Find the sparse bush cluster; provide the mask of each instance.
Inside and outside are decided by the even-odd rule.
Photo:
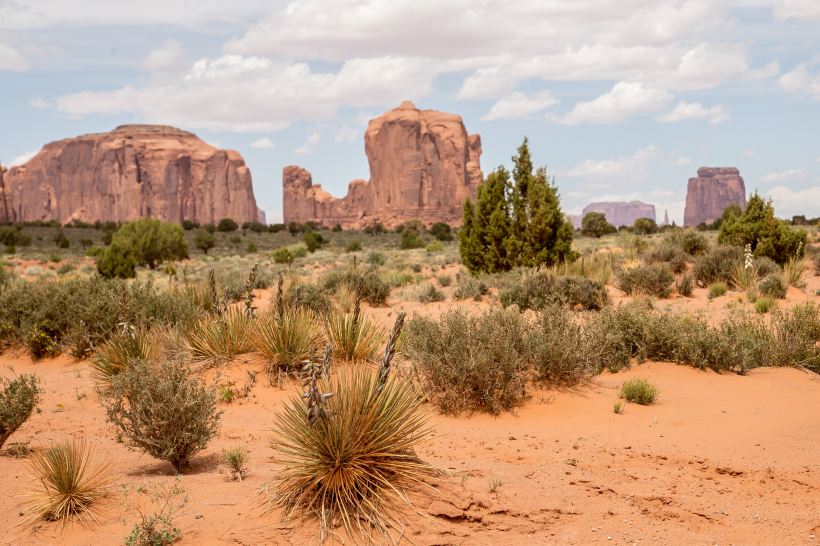
[[[541,310],[549,305],[562,304],[572,307],[577,305],[584,309],[599,310],[608,303],[608,295],[604,283],[573,275],[559,276],[549,270],[539,270],[524,275],[519,283],[511,284],[500,293],[500,300],[503,306],[515,304],[521,309]]]

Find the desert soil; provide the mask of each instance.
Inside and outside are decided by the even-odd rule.
[[[562,545],[566,544],[651,545],[733,544],[738,545],[820,544],[818,433],[820,429],[820,377],[797,369],[757,369],[744,376],[717,373],[669,363],[647,362],[616,375],[605,373],[581,385],[530,392],[531,397],[511,414],[446,416],[429,407],[441,436],[417,450],[421,458],[449,472],[431,496],[413,496],[418,514],[409,514],[403,543],[424,546],[467,545]],[[314,545],[315,528],[290,528],[275,517],[260,517],[255,495],[277,470],[270,444],[273,415],[297,389],[292,383],[282,388],[268,386],[261,373],[246,402],[225,404],[220,433],[194,460],[192,471],[181,479],[189,500],[177,523],[183,534],[180,545]],[[44,381],[43,413],[34,415],[9,441],[33,440],[32,447],[71,436],[90,439],[104,456],[115,460],[121,483],[173,480],[171,466],[117,444],[95,395],[87,364],[65,356],[33,362],[26,356],[5,353],[0,363],[13,365],[17,373],[37,371]],[[50,523],[30,532],[18,527],[20,509],[15,495],[26,482],[26,461],[2,455],[0,465],[0,545],[60,544],[85,546],[123,544],[131,529],[117,517],[119,494],[110,496],[111,511],[93,529],[74,524],[62,530]],[[612,412],[619,383],[635,375],[652,379],[662,391],[659,400],[650,406],[627,405],[622,415]],[[252,458],[243,483],[231,480],[219,467],[221,449],[244,445]],[[697,291],[694,298],[668,302],[691,310],[704,309],[710,318],[721,317],[737,296],[736,292],[708,302]],[[454,303],[423,305],[390,301],[390,308],[372,311],[388,325],[398,308],[438,315]],[[261,369],[259,364],[236,362],[225,371],[241,387],[248,368]],[[791,289],[785,305],[816,298]],[[809,294],[820,280],[812,277]],[[493,494],[490,484],[501,481]]]

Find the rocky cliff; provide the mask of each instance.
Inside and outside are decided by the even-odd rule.
[[[85,135],[48,144],[27,164],[9,169],[0,181],[0,221],[57,220],[64,223],[74,220],[87,221],[128,221],[147,216],[178,223],[186,219],[204,223],[214,223],[227,216],[241,223],[258,219],[250,172],[238,152],[214,148],[190,133],[169,126],[125,125],[107,133]]]
[[[632,226],[637,218],[647,218],[656,221],[656,215],[654,205],[644,203],[640,201],[632,201],[630,202],[604,202],[592,203],[586,206],[583,210],[582,217],[590,212],[598,212],[604,214],[608,222],[616,227],[624,226]]]
[[[696,178],[689,178],[684,216],[684,226],[696,226],[702,223],[710,224],[722,215],[724,208],[732,203],[736,203],[743,209],[746,205],[746,193],[744,181],[737,168],[729,167],[712,168],[700,167]]]
[[[419,219],[428,224],[441,221],[454,225],[460,225],[463,200],[468,196],[475,200],[477,187],[481,180],[480,162],[481,144],[479,134],[468,135],[460,116],[429,110],[418,110],[411,102],[404,102],[401,106],[370,121],[365,136],[365,149],[370,169],[370,181],[355,180],[349,184],[347,196],[339,200],[314,183],[309,172],[296,166],[286,167],[283,172],[283,211],[285,223],[312,221],[325,225],[341,224],[345,228],[360,228],[378,221],[391,228],[407,220]]]

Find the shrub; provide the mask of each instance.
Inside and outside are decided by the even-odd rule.
[[[217,230],[221,232],[232,232],[237,230],[240,226],[232,219],[228,218],[224,218],[219,221],[217,226]]]
[[[783,265],[783,275],[787,284],[795,287],[801,290],[807,286],[807,281],[803,278],[806,268],[806,259],[793,256],[787,259]]]
[[[303,235],[302,240],[306,247],[308,252],[312,253],[319,249],[324,241],[321,234],[312,232],[305,232]]]
[[[173,519],[186,514],[179,513],[186,503],[187,495],[180,485],[181,476],[177,476],[173,486],[165,482],[155,483],[151,480],[139,485],[123,485],[121,489],[123,496],[120,505],[125,513],[135,519],[130,535],[126,539],[126,546],[165,546],[174,542],[183,535],[180,529],[173,527]],[[121,522],[126,525],[127,521],[124,516]],[[134,492],[138,493],[135,497],[131,496]]]
[[[708,298],[711,299],[724,295],[728,290],[727,284],[720,282],[710,284],[708,292]]]
[[[354,544],[387,544],[394,540],[393,530],[403,528],[401,513],[394,509],[394,503],[407,504],[404,490],[422,488],[423,482],[437,475],[437,470],[417,457],[413,448],[433,437],[417,388],[406,380],[392,378],[383,386],[366,367],[355,367],[321,383],[336,395],[327,402],[334,418],[308,421],[302,396],[294,395],[275,416],[273,447],[285,466],[266,487],[263,499],[265,512],[280,512],[286,521],[293,517],[299,523],[319,519],[319,544],[338,534],[341,527]]]
[[[22,374],[11,379],[4,377],[0,377],[0,384],[2,388],[0,395],[0,449],[4,445],[11,435],[19,429],[30,417],[35,410],[37,405],[41,400],[42,389],[38,385],[41,380],[34,374]],[[13,368],[7,367],[13,374]]]
[[[322,345],[322,334],[316,327],[317,318],[312,310],[304,307],[300,304],[299,309],[286,308],[280,312],[266,314],[258,318],[251,333],[251,341],[254,349],[262,355],[266,362],[266,370],[269,376],[273,377],[279,369],[289,372],[300,369],[302,360],[309,356],[311,349]]]
[[[157,459],[169,461],[177,474],[190,467],[190,459],[205,447],[217,433],[221,413],[216,410],[217,398],[213,388],[206,386],[202,379],[191,376],[191,368],[179,361],[166,361],[157,365],[137,361],[112,378],[111,393],[103,398],[108,420],[124,437],[129,448],[140,450]]]
[[[624,399],[629,402],[633,402],[642,405],[648,405],[655,401],[659,395],[659,391],[657,387],[647,379],[638,377],[633,377],[623,382],[618,393],[618,397]]]
[[[435,276],[440,286],[445,288],[451,285],[453,281],[452,277],[451,276],[442,274],[442,275]]]
[[[214,234],[217,230],[217,228],[213,223],[203,224],[202,228],[209,233]]]
[[[515,303],[522,310],[527,309],[540,310],[553,303],[559,303],[570,306],[580,305],[583,309],[600,309],[608,303],[608,294],[603,283],[585,278],[570,275],[559,277],[550,271],[541,270],[525,274],[519,284],[514,284],[501,291],[500,296],[501,304],[506,307]]]
[[[336,223],[338,224],[334,225],[331,231],[334,232],[334,233],[343,231],[343,230],[340,224]]]
[[[207,255],[209,250],[216,246],[216,237],[211,233],[207,231],[203,230],[198,230],[194,238],[194,244],[196,248],[200,250]]]
[[[365,259],[365,263],[373,265],[381,266],[386,263],[386,259],[385,255],[379,252],[375,251],[370,251]]]
[[[246,246],[246,252],[251,253],[255,253],[259,250],[258,249],[257,245],[252,241],[250,241]]]
[[[253,221],[251,222],[247,222],[243,224],[242,229],[244,230],[248,229],[255,233],[264,233],[268,232],[268,226],[258,221]]]
[[[110,247],[100,254],[97,260],[97,269],[100,275],[107,279],[111,279],[118,278],[123,279],[136,277],[136,269],[137,261],[134,252],[118,243],[112,243]]]
[[[696,281],[700,286],[705,287],[716,282],[723,282],[728,284],[732,282],[732,273],[736,265],[743,264],[743,258],[742,249],[734,246],[724,245],[718,245],[709,252],[701,255],[696,258],[692,268],[692,272]]]
[[[122,248],[124,253],[130,253],[136,261],[136,265],[145,266],[155,270],[157,264],[168,261],[188,259],[188,248],[185,240],[183,228],[178,224],[150,218],[143,218],[137,221],[124,223],[115,234],[112,243],[112,247],[116,245]]]
[[[100,462],[97,452],[83,439],[53,443],[45,452],[35,449],[28,465],[30,486],[19,494],[24,499],[21,505],[28,516],[21,524],[33,524],[38,521],[61,521],[63,527],[72,518],[85,525],[97,522],[95,514],[99,500],[108,495],[116,479],[112,474],[114,463],[110,460]]]
[[[316,284],[310,283],[298,284],[299,293],[298,300],[300,309],[303,307],[311,310],[318,315],[324,315],[333,307],[332,303],[325,294],[321,287]],[[297,286],[291,284],[285,298],[285,303],[292,308],[296,300],[296,290]]]
[[[767,298],[761,298],[757,300],[754,304],[754,308],[757,313],[764,314],[770,310],[774,304],[774,300],[771,298],[765,297]]]
[[[58,263],[60,262],[62,258],[57,254],[56,253],[52,253],[49,258],[49,261],[53,263]]]
[[[690,255],[697,255],[709,250],[709,240],[704,234],[692,228],[685,228],[671,231],[663,237],[662,244],[671,244],[679,247],[685,252]]]
[[[679,281],[676,281],[676,289],[681,296],[687,297],[691,297],[693,290],[694,286],[694,282],[691,276],[688,273],[683,275]]]
[[[354,239],[348,243],[345,249],[345,252],[349,253],[363,250],[363,248],[361,242],[356,239]]]
[[[770,275],[759,282],[758,287],[759,291],[763,296],[778,299],[785,299],[788,287],[784,281],[781,275]]]
[[[482,296],[489,294],[489,286],[483,280],[470,277],[461,285],[455,288],[453,292],[454,299],[459,300],[463,300],[471,298],[478,302]],[[502,295],[502,304],[504,304],[503,293]],[[516,303],[517,301],[512,301],[509,303]],[[516,285],[518,286],[520,291],[520,285]]]
[[[404,229],[402,232],[402,237],[400,247],[402,250],[424,248],[426,245],[425,240],[421,238],[416,230],[412,229]]]
[[[471,316],[461,309],[447,311],[438,321],[418,315],[408,322],[405,328],[406,338],[402,349],[411,363],[411,372],[429,398],[444,413],[456,413],[484,408],[495,414],[513,408],[522,398],[527,377],[528,357],[527,324],[523,316],[515,309],[491,309],[478,316]]]
[[[194,229],[196,229],[200,227],[200,223],[194,221],[188,220],[183,220],[182,224],[181,224],[184,230],[186,231],[190,231]]]
[[[609,233],[614,233],[618,230],[614,226],[607,221],[605,215],[599,212],[590,212],[585,214],[582,221],[581,233],[586,236],[597,238]]]
[[[334,269],[326,272],[321,281],[322,290],[326,293],[332,294],[337,292],[340,286],[344,285],[352,292],[356,290],[360,279],[362,277],[361,297],[371,305],[376,306],[385,304],[390,294],[390,285],[382,279],[375,267],[371,266],[360,271],[350,267],[342,269]]]
[[[253,322],[237,307],[229,307],[221,318],[215,320],[213,316],[205,316],[184,329],[187,346],[193,359],[203,365],[208,366],[230,360],[241,354],[246,354],[254,351],[250,341]]]
[[[85,255],[89,257],[95,257],[95,258],[100,256],[105,252],[105,248],[94,246],[90,246],[86,251]]]
[[[628,294],[645,293],[661,298],[666,298],[670,295],[672,290],[671,286],[675,278],[667,264],[640,264],[633,267],[625,268],[621,269],[617,275],[617,287]]]
[[[426,246],[426,251],[429,253],[438,252],[442,252],[446,249],[443,244],[440,240],[436,240]]]
[[[273,252],[272,257],[275,263],[279,264],[288,263],[292,262],[294,258],[293,254],[288,247],[281,247]]]
[[[731,217],[721,225],[718,237],[718,242],[743,247],[750,244],[755,257],[765,256],[779,263],[783,263],[805,249],[807,233],[803,230],[791,230],[784,221],[775,217],[771,199],[765,201],[756,191],[750,198],[742,215]]]
[[[239,482],[242,483],[242,477],[247,471],[246,464],[250,461],[247,453],[243,446],[238,446],[231,449],[223,449],[220,461]]]
[[[652,234],[657,232],[657,225],[655,221],[651,219],[647,218],[639,218],[635,220],[632,230],[642,235]]]
[[[426,284],[421,290],[419,297],[419,303],[425,304],[435,302],[441,302],[445,300],[445,296],[442,292],[435,288],[435,286],[431,284]]]
[[[430,227],[430,232],[437,240],[442,241],[451,241],[454,239],[451,228],[449,225],[443,222],[437,222]]]
[[[598,365],[598,347],[593,343],[589,343],[584,332],[575,322],[572,315],[566,307],[559,305],[548,305],[539,311],[534,325],[529,328],[528,342],[534,368],[540,379],[552,381],[565,381],[573,383],[596,372]]]
[[[239,244],[242,240],[241,236],[237,235],[233,235],[235,236],[231,236],[229,240],[231,244]]]

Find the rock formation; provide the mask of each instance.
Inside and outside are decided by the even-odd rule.
[[[746,193],[744,180],[739,174],[738,169],[731,167],[710,168],[706,167],[700,167],[696,178],[689,178],[684,216],[684,226],[696,226],[702,223],[710,224],[722,216],[724,208],[730,204],[735,203],[744,209],[746,205]]]
[[[143,125],[124,125],[108,133],[85,135],[48,144],[26,164],[12,168],[0,179],[0,221],[57,220],[64,223],[72,221],[128,221],[147,216],[177,223],[185,219],[203,223],[215,223],[227,216],[240,223],[258,219],[250,172],[238,152],[213,148],[191,133],[167,126]]]
[[[258,207],[257,208],[257,217],[258,221],[264,225],[267,225],[266,216],[266,215],[265,211]]]
[[[604,214],[608,222],[616,227],[624,226],[632,226],[637,218],[647,218],[656,221],[656,215],[654,205],[644,203],[640,201],[632,201],[630,202],[605,202],[591,203],[584,208],[582,216],[590,212],[599,212]]]
[[[345,228],[360,228],[378,221],[390,228],[410,219],[418,219],[427,224],[441,221],[458,226],[461,221],[463,200],[468,196],[475,200],[477,187],[482,177],[480,166],[481,143],[479,134],[468,135],[460,116],[429,110],[420,111],[411,102],[403,102],[401,106],[370,121],[365,136],[365,147],[370,169],[370,180],[355,180],[349,184],[347,195],[343,199],[334,198],[318,184],[314,186],[310,172],[295,166],[286,167],[283,172],[283,213],[285,223],[314,221],[322,225],[340,225]]]

